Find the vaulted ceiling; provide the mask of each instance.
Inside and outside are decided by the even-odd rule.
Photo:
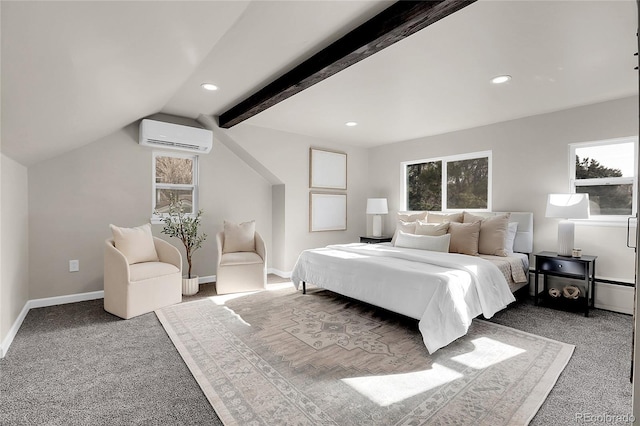
[[[94,141],[144,117],[158,112],[194,118],[201,114],[218,115],[389,6],[390,2],[327,1],[71,2],[0,2],[2,47],[2,152],[28,166]],[[480,0],[458,12],[239,124],[271,128],[359,146],[372,146],[456,130],[638,94],[636,46],[637,9],[634,0],[610,1],[500,1]],[[493,86],[488,80],[499,74],[511,74],[511,82]],[[218,85],[219,91],[207,92],[199,86],[206,81]],[[357,121],[359,126],[345,127],[346,121]]]

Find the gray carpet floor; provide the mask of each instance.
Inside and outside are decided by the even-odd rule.
[[[120,425],[139,424],[152,425],[215,425],[221,423],[154,314],[150,313],[127,321],[121,320],[105,312],[101,300],[90,301],[30,310],[5,358],[0,361],[0,425]],[[567,425],[584,424],[576,419],[576,414],[629,414],[631,410],[631,387],[629,380],[632,320],[630,316],[595,309],[588,318],[578,314],[534,306],[530,301],[522,301],[496,315],[491,321],[575,345],[575,353],[531,425]],[[196,296],[183,298],[187,301],[215,294],[214,285],[203,285]]]

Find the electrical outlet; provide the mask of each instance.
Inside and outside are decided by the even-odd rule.
[[[69,272],[78,272],[79,270],[79,260],[70,260],[69,263]]]

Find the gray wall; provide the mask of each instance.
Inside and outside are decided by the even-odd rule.
[[[149,223],[152,206],[152,149],[138,145],[138,123],[81,148],[29,167],[29,199],[30,295],[31,299],[103,290],[103,241],[110,236],[109,223],[127,227]],[[209,238],[194,256],[194,273],[200,276],[214,275],[216,262],[215,234],[222,229],[223,220],[239,222],[255,219],[257,228],[267,242],[271,242],[271,186],[264,179],[221,144],[216,142],[210,154],[200,155],[200,207],[204,210],[203,229]],[[153,234],[167,239],[184,253],[179,239],[169,239],[160,233],[163,225],[153,225]],[[68,261],[72,259],[80,259],[80,272],[68,273]]]
[[[225,131],[232,139],[262,164],[284,184],[284,223],[278,226],[284,227],[284,251],[282,262],[273,267],[283,271],[291,271],[300,252],[305,249],[324,246],[329,244],[357,242],[360,235],[365,235],[366,227],[366,217],[365,212],[369,173],[367,149],[341,145],[320,139],[253,126],[243,125]],[[309,147],[332,149],[347,152],[347,231],[309,232]]]
[[[394,229],[395,212],[400,209],[401,162],[479,151],[493,150],[493,211],[530,211],[534,213],[534,251],[548,250],[556,251],[557,220],[545,218],[546,198],[548,193],[569,191],[569,143],[582,142],[637,135],[638,129],[638,97],[631,97],[622,99],[455,132],[377,147],[370,150],[369,168],[376,171],[370,174],[369,196],[388,196],[390,213],[386,218],[385,229]],[[583,248],[583,253],[598,255],[597,276],[630,282],[634,281],[634,252],[626,247],[626,227],[578,225],[576,229],[576,245]]]
[[[4,341],[18,316],[29,298],[28,229],[27,168],[4,155],[1,155],[0,169],[1,173],[0,208],[1,249],[0,265],[2,265],[0,277],[1,282],[0,291],[0,344]]]

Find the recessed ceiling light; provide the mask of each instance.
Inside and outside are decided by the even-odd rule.
[[[491,79],[491,82],[494,84],[501,84],[507,82],[511,80],[511,76],[507,75],[499,75],[501,76],[497,76]]]
[[[346,122],[345,125],[349,127],[353,127],[358,125],[358,123],[353,121],[348,121],[350,122]]]
[[[202,86],[201,87],[206,90],[213,91],[218,90],[218,87],[215,85],[211,83],[204,83],[200,85]]]

